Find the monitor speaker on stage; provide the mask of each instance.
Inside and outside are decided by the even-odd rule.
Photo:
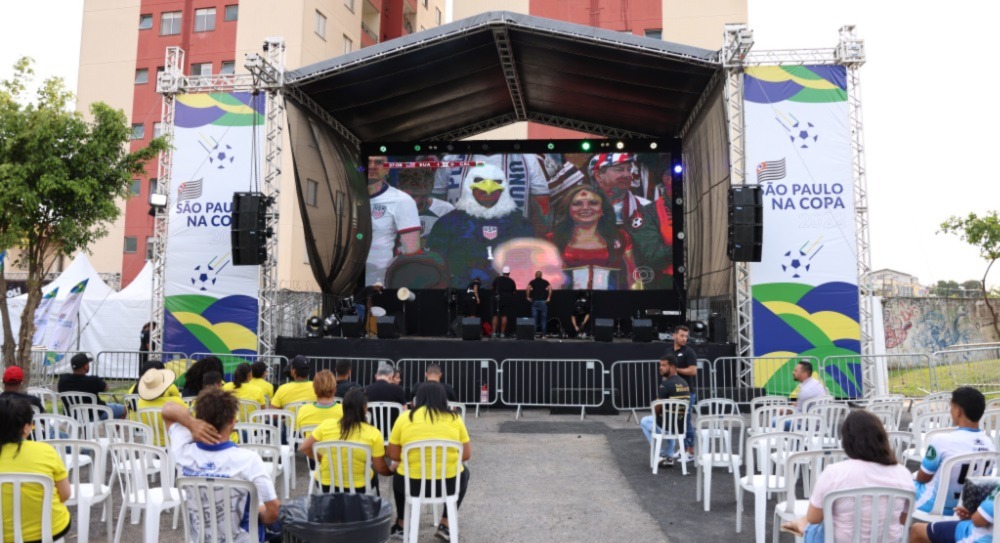
[[[518,340],[533,340],[535,333],[535,322],[533,318],[527,317],[521,317],[516,320],[516,336]]]
[[[461,336],[463,340],[476,341],[480,340],[482,336],[482,328],[481,319],[477,317],[463,317],[461,320]]]
[[[266,205],[264,195],[258,192],[238,192],[233,195],[231,230],[231,249],[233,265],[261,265],[267,260],[266,243]]]
[[[653,340],[654,330],[651,319],[633,319],[632,324],[632,338],[633,342],[650,342]]]
[[[344,315],[341,320],[341,326],[342,332],[345,337],[358,338],[362,337],[364,330],[359,316],[355,315]]]
[[[717,315],[711,315],[709,319],[709,341],[713,343],[728,343],[728,321],[725,316]]]
[[[609,342],[613,341],[614,329],[614,319],[598,318],[594,320],[593,335],[595,341]]]
[[[395,315],[387,315],[385,316],[377,317],[377,337],[380,339],[395,339],[399,338],[400,334],[399,324]]]
[[[728,234],[727,253],[731,261],[740,262],[760,262],[762,257],[763,219],[762,190],[758,184],[730,187],[728,197]]]

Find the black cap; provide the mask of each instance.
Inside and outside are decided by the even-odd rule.
[[[71,365],[74,370],[81,368],[86,365],[92,362],[93,360],[92,356],[87,353],[81,353],[78,353],[71,358]]]
[[[307,357],[303,355],[297,355],[289,362],[289,368],[295,371],[296,375],[300,377],[307,376],[309,371],[309,365]]]

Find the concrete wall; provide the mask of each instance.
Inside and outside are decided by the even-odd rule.
[[[901,354],[931,353],[957,344],[988,343],[1000,341],[993,329],[989,311],[983,300],[964,300],[945,298],[884,298],[883,303],[883,312],[885,331],[886,353]],[[1000,305],[1000,299],[993,304]]]

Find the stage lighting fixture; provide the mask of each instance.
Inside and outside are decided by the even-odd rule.
[[[686,237],[685,236],[684,232],[678,232],[677,234],[677,238],[681,240],[682,240]]]
[[[379,147],[380,152],[384,153],[387,151],[387,147],[383,145]]]
[[[151,193],[149,197],[149,203],[151,207],[157,208],[161,208],[166,207],[168,200],[167,194],[157,193]]]
[[[554,150],[555,146],[553,142],[552,144],[551,142],[547,144],[547,149],[551,151],[552,150]]]
[[[683,205],[683,198],[681,197],[679,197],[675,199],[675,204],[679,206],[682,205]]]
[[[323,321],[317,316],[312,316],[306,321],[307,337],[311,338],[315,338],[322,337],[322,329]]]
[[[679,273],[685,273],[686,269],[684,266],[678,266],[675,270]]]
[[[693,341],[697,343],[702,343],[708,340],[709,332],[709,327],[707,323],[699,320],[689,323],[690,327],[690,336]]]
[[[683,166],[680,164],[676,164],[673,169],[674,173],[679,174],[683,172]]]
[[[653,150],[657,149],[658,145],[656,142],[651,142],[650,145],[650,149]]]
[[[581,143],[581,150],[585,151],[590,151],[591,149],[591,144],[589,141],[585,141]]]
[[[335,313],[331,313],[323,322],[323,331],[325,335],[330,335],[340,324],[340,320]]]
[[[421,151],[421,147],[418,143],[417,145],[414,145],[414,151],[418,152]]]
[[[624,142],[620,141],[616,143],[616,147],[619,151],[620,150],[624,149],[625,145]]]

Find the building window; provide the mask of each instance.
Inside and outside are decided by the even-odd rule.
[[[141,194],[141,179],[133,179],[130,184],[130,195],[137,196]]]
[[[151,178],[149,181],[149,194],[153,194],[157,193],[158,187],[158,179],[156,178]]]
[[[144,138],[144,124],[140,123],[132,124],[131,139],[134,140],[140,140]]]
[[[142,30],[151,29],[153,26],[153,14],[141,14],[139,21],[139,29]]]
[[[424,8],[428,8],[428,0],[422,0],[422,3]]]
[[[154,122],[153,125],[153,138],[158,138],[163,135],[162,134],[162,122]]]
[[[311,179],[307,179],[307,184],[305,198],[305,204],[312,206],[316,206],[317,204],[319,183]]]
[[[354,12],[354,0],[344,0],[344,5],[347,7],[349,11]]]
[[[344,35],[343,37],[344,41],[344,49],[343,53],[346,54],[352,52],[353,48],[353,42],[348,36]]]
[[[164,12],[161,16],[161,21],[160,36],[173,35],[180,34],[181,30],[182,12],[178,11],[172,12]]]
[[[135,73],[135,84],[147,84],[149,80],[148,75],[148,68],[143,68],[141,69],[137,69]]]
[[[662,29],[646,29],[645,32],[645,37],[653,38],[662,40]]]
[[[224,21],[234,21],[238,20],[238,5],[225,5]]]
[[[128,237],[128,236],[124,238],[124,253],[137,253],[137,237]]]
[[[215,28],[216,8],[211,8],[195,9],[195,13],[194,32],[200,32],[213,31]]]
[[[441,25],[442,20],[442,16],[441,12],[439,8],[435,8],[435,22],[437,25]]]
[[[145,260],[149,261],[153,259],[153,252],[154,252],[156,237],[146,237],[146,243]]]
[[[195,63],[191,65],[191,76],[212,76],[212,63]]]
[[[233,75],[235,72],[235,61],[223,61],[221,65],[220,75]]]
[[[317,10],[315,13],[315,33],[321,37],[321,38],[325,39],[327,17]]]

